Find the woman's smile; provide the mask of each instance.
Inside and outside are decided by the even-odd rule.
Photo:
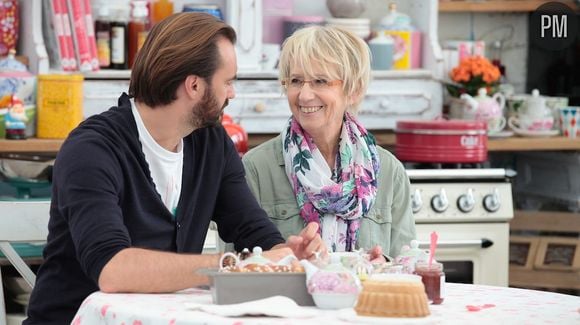
[[[314,113],[319,111],[323,109],[325,107],[323,106],[299,106],[299,109],[301,113]]]

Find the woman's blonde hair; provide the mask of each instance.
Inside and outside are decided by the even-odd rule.
[[[337,27],[325,26],[309,26],[296,31],[283,43],[279,62],[279,80],[285,80],[290,77],[291,68],[298,66],[302,69],[307,77],[311,78],[316,77],[313,70],[314,65],[320,67],[329,78],[342,80],[343,91],[346,96],[351,98],[348,109],[354,113],[358,110],[358,106],[364,97],[370,80],[370,52],[368,46],[361,38],[350,32]]]

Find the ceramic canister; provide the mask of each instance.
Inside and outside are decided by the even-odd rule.
[[[371,66],[373,70],[388,70],[392,68],[393,60],[394,42],[392,38],[385,35],[381,35],[369,41],[369,46],[372,56],[372,61]]]

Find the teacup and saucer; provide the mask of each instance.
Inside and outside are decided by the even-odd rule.
[[[554,118],[551,116],[546,116],[536,117],[528,115],[521,115],[518,117],[513,116],[508,119],[508,124],[511,129],[517,134],[521,136],[535,137],[550,136],[554,136],[558,134],[558,130],[552,130],[554,123]]]

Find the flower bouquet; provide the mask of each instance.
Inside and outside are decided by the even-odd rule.
[[[487,94],[492,95],[497,92],[501,75],[499,69],[488,60],[481,56],[473,56],[463,59],[457,67],[453,68],[449,75],[452,82],[446,84],[447,91],[452,97],[459,98],[461,94],[467,93],[472,96],[477,95],[479,88],[487,88]]]
[[[448,99],[449,109],[449,116],[455,119],[470,120],[475,119],[472,105],[467,100],[463,99],[461,95],[465,94],[475,98],[478,94],[479,89],[485,88],[488,95],[493,95],[498,91],[499,85],[499,80],[501,75],[499,69],[488,60],[481,56],[472,56],[464,59],[449,73],[450,81],[444,83],[450,96]]]

